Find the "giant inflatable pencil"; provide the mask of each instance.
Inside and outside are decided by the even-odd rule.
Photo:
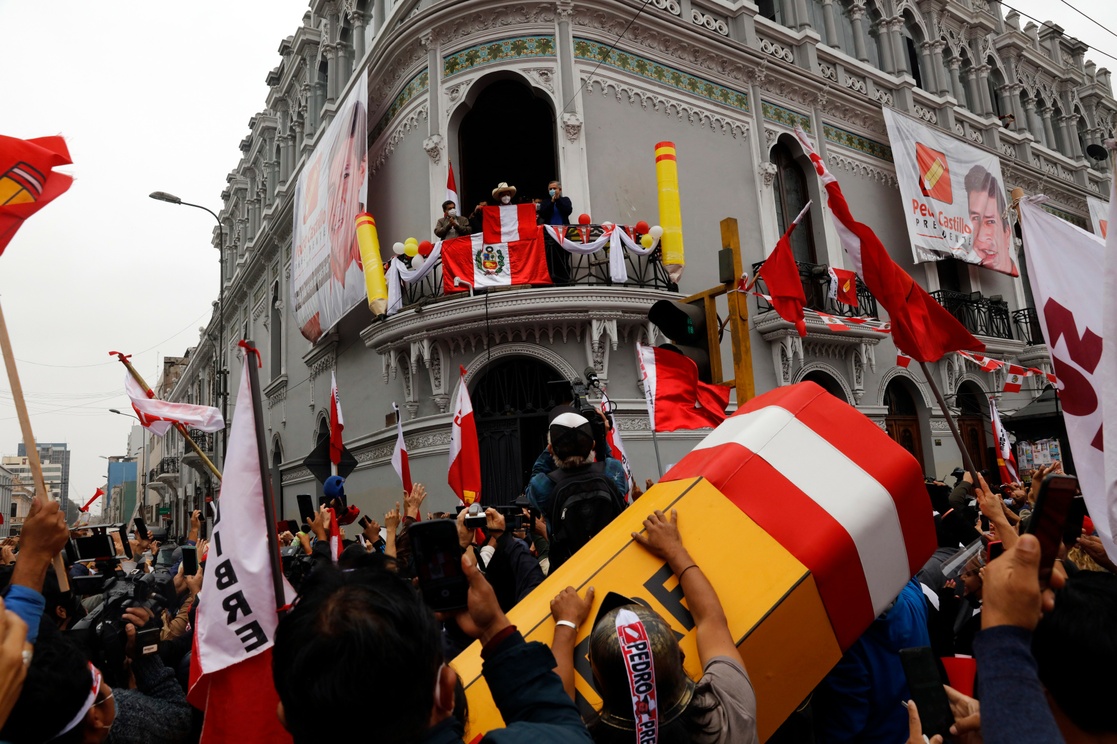
[[[356,232],[364,274],[369,308],[375,316],[385,316],[387,308],[388,293],[375,221],[370,214],[361,212],[356,217]]]
[[[660,241],[663,264],[672,280],[677,283],[681,278],[685,263],[676,150],[674,143],[664,141],[655,145],[656,176],[659,200],[659,222],[664,231]]]
[[[776,389],[753,399],[711,433],[634,504],[507,614],[528,640],[550,644],[555,628],[548,603],[566,586],[596,589],[592,617],[610,591],[640,600],[658,612],[680,635],[687,670],[695,680],[701,676],[693,621],[684,604],[685,597],[670,569],[629,537],[652,511],[678,509],[678,526],[687,549],[716,588],[757,696],[759,736],[765,740],[805,698],[879,613],[883,612],[936,548],[932,512],[920,465],[867,417],[811,382]],[[452,662],[466,688],[470,714],[468,739],[503,725],[481,675],[480,644],[475,643]],[[586,653],[591,629],[589,621],[577,629],[576,688],[581,709],[600,706]]]

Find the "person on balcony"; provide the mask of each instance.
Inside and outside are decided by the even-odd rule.
[[[458,214],[456,206],[453,201],[448,200],[442,203],[443,216],[437,220],[434,230],[435,236],[441,240],[446,240],[462,236],[468,235],[473,231],[469,220]]]
[[[501,182],[492,192],[492,197],[499,205],[507,205],[511,204],[517,192],[516,187],[510,185],[506,182]]]
[[[540,201],[538,212],[538,218],[539,224],[550,225],[570,225],[569,219],[573,209],[571,199],[562,195],[562,185],[558,180],[549,182],[548,191],[549,198]]]

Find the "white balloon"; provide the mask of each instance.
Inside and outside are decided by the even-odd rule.
[[[424,257],[421,255],[416,255],[411,258],[411,270],[418,270],[424,265],[425,261]]]
[[[404,243],[400,242],[393,243],[393,252],[397,255],[403,255],[405,247]]]
[[[649,228],[649,235],[656,239],[660,239],[662,237],[664,230],[660,225],[655,225]]]

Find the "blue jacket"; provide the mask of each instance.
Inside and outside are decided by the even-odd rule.
[[[1046,699],[1044,689],[1038,677],[1037,664],[1031,652],[1031,634],[1027,629],[1013,626],[996,626],[978,632],[974,640],[974,650],[977,662],[981,709],[982,734],[984,741],[993,744],[1008,742],[1015,744],[1049,743],[1064,742]]]
[[[533,466],[531,479],[526,490],[526,495],[530,503],[541,512],[548,526],[549,534],[551,529],[551,519],[552,499],[555,483],[546,475],[558,468],[549,451],[544,450]],[[605,463],[605,474],[612,479],[622,497],[627,493],[628,489],[627,479],[623,465],[620,461],[607,456]]]

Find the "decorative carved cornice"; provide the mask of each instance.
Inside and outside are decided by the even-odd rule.
[[[736,137],[749,135],[751,122],[744,117],[737,119],[688,102],[681,100],[686,94],[676,90],[660,92],[652,92],[607,77],[599,71],[593,78],[583,77],[583,82],[588,83],[588,88],[592,93],[594,85],[601,95],[606,96],[611,89],[617,101],[639,104],[644,110],[661,112],[666,115],[674,115],[677,119],[702,126],[708,126],[711,130]]]
[[[370,176],[375,176],[391,154],[406,135],[420,127],[420,122],[425,122],[428,117],[428,105],[424,102],[411,112],[397,118],[398,124],[380,147],[374,158],[370,156]]]

